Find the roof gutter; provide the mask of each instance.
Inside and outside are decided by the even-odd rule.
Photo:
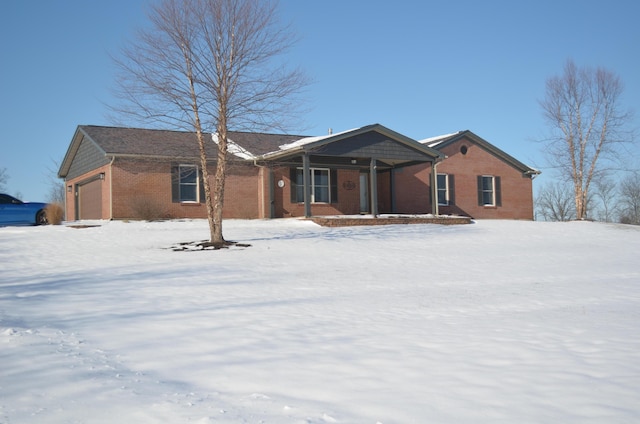
[[[119,153],[111,153],[106,155],[112,157],[112,159],[119,158],[141,158],[163,160],[185,160],[189,159],[198,160],[198,156],[185,156],[163,155],[151,155],[141,154]]]
[[[527,176],[533,180],[539,175],[541,174],[541,171],[532,169],[533,170],[527,170],[522,174]]]

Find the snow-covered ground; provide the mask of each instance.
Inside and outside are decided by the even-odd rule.
[[[74,229],[67,226],[0,228],[0,423],[471,423],[640,423],[640,227],[584,222],[565,223],[485,221],[459,226],[419,225],[323,228],[305,220],[225,221],[225,238],[253,245],[221,251],[175,252],[170,247],[180,242],[207,239],[207,221],[147,223],[102,222],[100,227]]]

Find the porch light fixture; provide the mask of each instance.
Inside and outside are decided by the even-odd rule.
[[[99,178],[100,180],[104,180],[105,176],[105,173],[104,172],[99,174]]]

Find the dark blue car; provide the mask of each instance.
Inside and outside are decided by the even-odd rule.
[[[11,225],[44,225],[48,223],[45,210],[47,203],[29,202],[23,202],[9,195],[0,193],[0,226]]]

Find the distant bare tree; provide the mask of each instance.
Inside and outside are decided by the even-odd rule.
[[[57,175],[58,170],[60,166],[60,161],[52,160],[52,166],[47,168],[48,173],[49,187],[49,191],[47,197],[47,201],[50,203],[56,203],[64,206],[65,200],[65,186],[64,182],[59,179]]]
[[[640,225],[640,172],[635,172],[622,180],[620,184],[620,197],[622,213],[621,214],[621,222],[629,224]]]
[[[289,28],[278,25],[275,2],[267,0],[163,0],[151,8],[150,16],[151,26],[139,32],[137,40],[124,50],[122,58],[115,61],[120,71],[118,94],[126,106],[117,109],[147,122],[195,132],[199,148],[210,233],[210,244],[218,248],[226,244],[222,234],[222,215],[228,155],[228,129],[257,129],[280,128],[299,110],[295,97],[306,84],[306,79],[300,70],[289,70],[276,59],[289,50],[295,40]],[[215,134],[217,153],[213,191],[210,186],[205,143],[212,142],[207,134]]]
[[[568,221],[575,218],[575,207],[571,191],[567,186],[560,183],[548,183],[540,189],[535,201],[538,214],[547,221]]]
[[[593,217],[600,221],[609,222],[613,221],[618,208],[617,201],[617,196],[618,192],[616,183],[611,178],[602,178],[595,181],[592,202],[597,208]]]
[[[545,152],[551,165],[559,170],[562,176],[573,183],[573,194],[577,219],[587,218],[587,201],[590,187],[595,178],[599,178],[607,166],[607,162],[619,154],[623,143],[632,142],[632,132],[626,130],[631,118],[630,112],[622,110],[620,102],[623,86],[618,76],[605,69],[578,68],[570,59],[565,66],[563,75],[550,78],[546,84],[546,97],[540,103],[551,130],[551,138],[547,141]]]
[[[60,182],[61,181],[55,182],[52,181],[50,185],[49,190],[47,197],[47,202],[52,203],[58,203],[64,205],[65,201],[65,187],[64,183]]]
[[[9,178],[6,168],[0,168],[0,190],[4,191],[5,189],[6,191],[6,184]]]

